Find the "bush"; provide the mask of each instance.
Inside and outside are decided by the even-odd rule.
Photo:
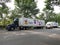
[[[11,19],[7,19],[9,20],[3,19],[0,21],[0,27],[4,27],[12,23],[14,21]]]

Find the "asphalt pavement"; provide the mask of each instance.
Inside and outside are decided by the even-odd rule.
[[[38,29],[32,30],[28,30],[14,31],[5,31],[7,30],[3,31],[5,30],[0,30],[0,45],[60,45],[60,28],[55,28],[53,29]]]

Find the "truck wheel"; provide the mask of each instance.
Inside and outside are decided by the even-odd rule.
[[[28,28],[25,28],[25,30],[28,30]]]
[[[14,31],[15,29],[16,28],[11,28],[11,31]]]
[[[19,30],[23,30],[24,28],[23,27],[19,27]]]
[[[11,28],[6,28],[7,31],[11,31]]]
[[[25,26],[24,28],[23,26],[23,30],[26,30]]]
[[[11,31],[11,29],[6,29],[9,31]]]
[[[19,30],[21,30],[21,27],[19,27]]]

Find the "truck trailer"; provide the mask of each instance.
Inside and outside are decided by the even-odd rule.
[[[39,29],[37,28],[41,29],[39,28],[44,28],[45,24],[45,21],[43,20],[35,19],[22,17],[23,18],[18,18],[14,19],[13,23],[8,25],[6,28],[8,31],[15,30],[18,26],[19,30],[25,30],[33,28],[34,29]]]

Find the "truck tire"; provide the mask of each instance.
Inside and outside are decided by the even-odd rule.
[[[6,29],[9,31],[11,31],[11,29]]]
[[[27,27],[23,27],[24,30],[27,30]]]
[[[10,31],[14,31],[16,29],[14,28],[10,28],[6,30]]]
[[[15,29],[16,28],[11,28],[11,31],[14,31]]]
[[[11,28],[10,27],[6,27],[7,32],[8,31],[11,31]]]
[[[20,26],[19,29],[19,30],[23,30],[25,28]]]

